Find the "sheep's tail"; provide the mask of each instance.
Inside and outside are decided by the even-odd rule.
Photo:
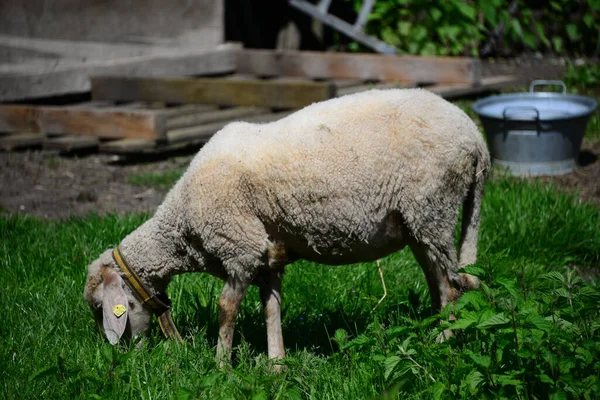
[[[490,156],[484,145],[478,149],[475,164],[474,175],[466,198],[463,205],[463,215],[461,231],[461,236],[459,244],[460,248],[459,268],[476,263],[477,251],[478,234],[480,223],[480,212],[484,189],[484,184],[490,169]]]

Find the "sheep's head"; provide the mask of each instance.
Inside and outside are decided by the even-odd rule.
[[[118,266],[112,258],[111,252],[107,251],[88,266],[88,273],[84,291],[84,298],[92,310],[98,326],[104,333],[111,344],[116,344],[122,337],[128,340],[142,334],[148,329],[151,319],[151,312],[143,307],[142,303],[135,297],[118,272]]]

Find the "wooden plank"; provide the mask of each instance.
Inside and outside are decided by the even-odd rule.
[[[243,50],[237,53],[237,74],[252,74],[260,76],[284,76],[301,77],[315,79],[353,79],[383,81],[446,83],[462,83],[477,84],[481,78],[480,60],[471,58],[449,57],[402,56],[386,55],[310,52],[275,52],[267,50]]]
[[[232,108],[220,110],[212,112],[207,112],[180,116],[169,118],[166,123],[166,130],[170,130],[205,124],[220,121],[233,120],[260,114],[264,114],[269,112],[269,110],[265,108],[253,107],[236,107]]]
[[[86,150],[92,150],[97,148],[99,144],[100,140],[96,137],[92,136],[69,136],[71,135],[54,138],[45,140],[43,144],[44,149],[60,150],[61,151],[68,152]]]
[[[310,82],[291,82],[248,80],[240,80],[201,78],[196,79],[182,78],[156,78],[112,77],[92,77],[92,99],[97,100],[122,101],[161,101],[177,103],[194,103],[287,108],[298,108],[333,97],[336,89],[330,84]]]
[[[89,91],[90,87],[89,77],[93,75],[114,74],[121,74],[131,76],[157,76],[174,75],[178,76],[222,73],[233,72],[236,66],[236,55],[237,49],[225,46],[221,49],[213,50],[174,50],[168,53],[137,56],[114,60],[96,60],[86,63],[69,63],[56,66],[49,61],[35,70],[21,71],[17,70],[0,74],[0,101],[6,101],[70,93],[77,93]]]
[[[44,135],[36,133],[21,133],[23,134],[18,134],[0,137],[0,150],[8,151],[25,148],[31,147],[35,147],[41,145],[45,139]]]
[[[229,120],[230,121],[222,121],[198,126],[168,131],[166,135],[168,143],[172,144],[177,143],[193,141],[206,141],[226,125],[233,121]],[[245,118],[244,119],[245,122],[260,123],[275,121],[280,119],[292,113],[292,111],[284,111],[286,112],[272,113]]]
[[[383,83],[369,84],[354,86],[350,86],[342,88],[338,88],[337,92],[338,96],[342,96],[355,93],[369,90],[374,89],[402,89],[418,87],[416,83],[401,83],[397,82],[395,83]]]
[[[114,153],[118,154],[139,153],[156,147],[156,142],[151,140],[141,139],[124,139],[118,140],[105,142],[100,144],[99,149],[102,152]]]
[[[101,138],[142,138],[153,139],[160,138],[164,133],[164,126],[167,118],[159,112],[143,110],[130,110],[111,107],[107,108],[93,108],[75,107],[15,105],[0,105],[0,131],[16,132],[23,131],[50,134],[64,134],[90,136],[95,136]]]
[[[181,116],[191,115],[196,114],[213,111],[218,109],[217,105],[190,104],[189,104],[186,104],[164,109],[160,112],[168,118],[175,118]]]
[[[512,76],[495,76],[482,79],[481,84],[476,86],[468,85],[436,85],[423,88],[448,99],[464,96],[480,94],[491,91],[503,89],[516,86],[518,84],[518,80]]]

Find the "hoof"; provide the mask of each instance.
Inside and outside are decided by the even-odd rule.
[[[472,275],[465,273],[459,273],[460,280],[460,284],[463,290],[465,291],[478,289],[480,284],[478,278]]]

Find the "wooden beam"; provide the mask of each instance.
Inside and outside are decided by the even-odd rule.
[[[237,80],[210,78],[191,79],[187,78],[155,78],[111,77],[92,77],[92,99],[97,100],[122,101],[160,101],[178,103],[193,103],[268,107],[287,108],[299,108],[323,100],[334,97],[335,93],[334,85],[325,83],[246,80]]]
[[[488,92],[498,90],[514,87],[518,84],[518,80],[513,76],[495,76],[493,77],[483,78],[479,86],[463,85],[455,85],[441,84],[425,87],[424,89],[428,90],[441,96],[448,99],[479,94]]]
[[[194,141],[207,141],[217,132],[232,121],[228,120],[229,121],[223,121],[185,128],[172,130],[166,133],[167,140],[169,144]],[[292,113],[292,111],[283,111],[285,112],[271,113],[243,118],[244,122],[261,123],[275,121],[280,119]]]
[[[24,71],[17,70],[11,71],[6,71],[0,75],[0,101],[7,101],[71,93],[79,93],[89,91],[90,87],[89,77],[93,75],[114,74],[120,74],[134,76],[198,75],[234,72],[236,65],[236,55],[237,49],[226,46],[222,49],[206,51],[182,50],[175,50],[162,54],[143,55],[110,60],[93,60],[92,62],[78,63],[71,62],[58,64],[49,60],[32,70]]]
[[[373,89],[400,89],[413,88],[418,85],[415,83],[398,83],[386,83],[366,84],[354,86],[348,86],[338,89],[337,92],[338,96],[342,96],[359,92],[361,92]]]
[[[265,108],[251,107],[234,107],[226,109],[180,116],[169,118],[166,123],[166,129],[170,130],[200,125],[213,122],[224,121],[230,121],[256,115],[269,113],[269,110]]]
[[[0,150],[9,151],[24,148],[39,146],[44,142],[45,136],[41,134],[35,133],[23,133],[19,134],[11,135],[0,137]]]
[[[480,61],[472,58],[450,57],[402,56],[386,55],[313,52],[276,52],[269,50],[243,50],[237,53],[237,74],[253,74],[259,76],[283,76],[302,77],[312,79],[354,79],[384,81],[443,83],[459,83],[478,84],[481,78]]]
[[[97,148],[100,142],[98,138],[93,136],[72,136],[63,136],[56,138],[47,139],[43,144],[44,149],[60,150],[61,151],[68,152],[86,150],[92,150]]]
[[[139,138],[154,139],[163,137],[166,118],[160,111],[152,111],[110,107],[106,108],[94,108],[59,106],[2,105],[1,105],[0,106],[0,131],[9,132],[18,132],[23,131],[48,134],[66,134],[84,136],[95,136],[101,138]]]

